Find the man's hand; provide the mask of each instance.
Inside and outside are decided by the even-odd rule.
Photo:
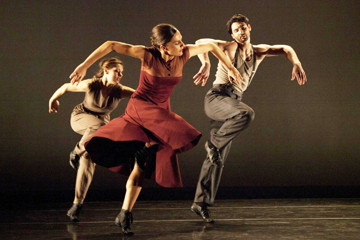
[[[201,67],[197,74],[195,75],[194,75],[193,79],[195,79],[194,83],[196,84],[194,85],[200,85],[198,84],[202,83],[201,86],[205,86],[206,83],[209,77],[210,73],[210,64],[207,62],[205,62]]]
[[[71,79],[71,84],[76,85],[78,85],[81,80],[85,77],[87,69],[83,64],[80,64],[73,72],[70,76],[69,78]]]
[[[306,75],[301,65],[301,63],[296,63],[298,64],[294,64],[292,72],[292,76],[291,80],[293,81],[295,78],[295,76],[297,80],[299,85],[304,85],[307,80]]]

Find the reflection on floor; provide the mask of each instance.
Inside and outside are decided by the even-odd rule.
[[[215,224],[204,224],[200,218],[190,211],[191,201],[138,201],[133,211],[134,221],[132,228],[135,234],[130,237],[123,236],[120,229],[114,224],[114,220],[120,209],[121,202],[93,202],[85,203],[79,223],[69,223],[66,213],[72,203],[60,203],[46,204],[29,207],[25,209],[9,209],[1,210],[0,227],[0,239],[132,239],[168,239],[172,240],[183,239],[191,239],[195,240],[206,239],[295,239],[360,239],[360,199],[258,199],[242,200],[218,200],[216,206],[210,208],[211,214],[215,220]]]

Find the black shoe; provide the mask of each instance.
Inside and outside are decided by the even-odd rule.
[[[202,218],[204,222],[209,223],[214,223],[214,221],[210,216],[209,210],[208,210],[206,205],[202,206],[202,207],[195,203],[193,203],[193,205],[191,207],[191,211],[192,211],[198,215]]]
[[[82,204],[76,204],[74,203],[72,207],[68,210],[67,215],[68,216],[70,217],[70,221],[75,222],[79,222],[79,215],[83,206]]]
[[[133,232],[129,231],[130,229],[131,231],[130,224],[133,223],[133,218],[132,213],[127,210],[122,209],[118,215],[117,216],[115,220],[115,224],[120,227],[121,227],[124,234],[125,235],[133,235]]]
[[[76,170],[78,170],[79,166],[79,164],[80,156],[76,153],[75,148],[74,150],[70,152],[70,158],[69,163],[73,169],[74,168]]]
[[[205,144],[205,149],[209,158],[210,162],[214,165],[219,165],[217,166],[223,167],[223,160],[222,160],[220,152],[218,148],[214,147],[210,147],[209,144],[208,139]]]

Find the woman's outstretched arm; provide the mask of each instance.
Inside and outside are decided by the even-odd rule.
[[[59,104],[58,98],[59,98],[67,92],[85,92],[89,91],[89,85],[91,81],[92,80],[85,80],[80,83],[81,84],[75,85],[71,85],[73,84],[67,83],[63,84],[60,88],[56,90],[52,96],[49,101],[49,113],[55,112],[56,113],[57,113],[59,108],[60,102]]]
[[[122,85],[121,96],[123,98],[130,98],[135,91],[136,90],[132,88],[127,86]]]
[[[71,82],[73,84],[78,84],[83,78],[86,74],[87,69],[95,62],[109,53],[113,51],[118,52],[116,53],[127,55],[136,58],[143,59],[145,48],[145,46],[136,45],[136,46],[125,43],[113,41],[108,41],[104,43],[89,55],[84,62],[79,65],[73,72],[70,76]]]
[[[236,81],[239,85],[242,80],[242,76],[241,75],[238,71],[232,64],[228,57],[225,54],[216,44],[211,42],[206,42],[208,43],[204,43],[193,45],[187,45],[189,49],[190,55],[190,57],[208,52],[210,51],[216,57],[221,61],[228,70],[230,75],[233,79],[235,81]],[[229,80],[232,82],[232,79]]]

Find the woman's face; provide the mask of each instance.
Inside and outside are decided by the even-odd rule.
[[[105,75],[110,83],[120,83],[121,80],[123,76],[123,66],[119,64],[117,64],[117,66],[110,69],[105,70]]]
[[[166,54],[173,56],[182,56],[183,54],[183,49],[185,45],[182,41],[182,36],[180,32],[178,31],[177,31],[172,38],[170,42],[169,42],[165,45],[163,50],[164,50]]]

